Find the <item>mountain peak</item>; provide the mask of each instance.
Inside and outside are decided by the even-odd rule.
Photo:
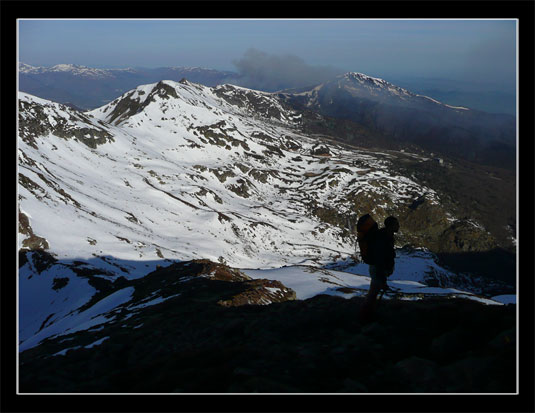
[[[395,85],[383,79],[371,76],[358,72],[347,72],[340,78],[353,82],[351,83],[358,82],[362,85],[368,86],[379,89],[383,89],[391,95],[395,95],[401,97],[409,97],[418,99],[425,104],[433,104],[440,105],[441,107],[464,111],[469,110],[468,108],[459,106],[453,106],[445,104],[427,96],[414,93],[408,90]]]
[[[92,68],[85,66],[67,63],[56,64],[56,65],[50,67],[34,66],[20,62],[19,63],[19,72],[25,74],[33,74],[31,75],[54,73],[58,74],[61,73],[77,76],[98,78],[96,77],[113,77],[113,72],[109,70],[94,68]]]
[[[19,71],[23,73],[37,73],[43,68],[23,63],[23,62],[19,62]]]
[[[88,69],[87,67],[83,66],[76,65],[72,64],[58,64],[51,67],[51,70],[60,71],[70,71],[76,69]]]
[[[372,82],[378,84],[389,84],[389,82],[388,82],[383,79],[375,77],[370,76],[363,73],[357,72],[348,72],[341,76],[349,80],[355,80]]]
[[[370,76],[362,73],[356,72],[349,72],[341,76],[342,79],[351,82],[351,85],[358,84],[365,87],[376,90],[381,89],[391,95],[395,95],[401,97],[413,97],[417,95],[405,89],[395,85],[383,79],[375,77]]]

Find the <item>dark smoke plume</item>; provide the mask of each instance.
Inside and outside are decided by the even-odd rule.
[[[240,75],[239,84],[244,87],[271,92],[287,89],[314,86],[332,79],[338,75],[343,73],[343,71],[329,66],[312,66],[307,64],[300,57],[293,55],[269,55],[256,49],[248,49],[242,58],[233,62],[237,68]]]

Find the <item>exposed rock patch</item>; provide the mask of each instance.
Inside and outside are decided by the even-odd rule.
[[[227,300],[222,300],[217,303],[226,307],[233,307],[245,305],[266,305],[279,302],[283,302],[296,299],[296,293],[292,290],[286,287],[280,282],[275,280],[259,279],[244,282],[246,283],[247,289]]]
[[[28,237],[22,241],[23,250],[45,250],[49,249],[49,245],[46,239],[38,236],[33,232],[28,216],[19,210],[19,233]]]
[[[36,138],[52,134],[64,139],[76,139],[94,150],[99,145],[109,142],[113,142],[113,137],[104,127],[96,125],[84,114],[66,106],[57,104],[45,105],[41,105],[34,102],[19,100],[19,134],[23,140],[37,150]],[[81,127],[76,124],[79,122],[92,126],[90,127]],[[58,109],[62,111],[62,114],[58,113]]]

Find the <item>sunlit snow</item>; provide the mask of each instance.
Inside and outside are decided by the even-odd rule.
[[[82,312],[78,311],[96,292],[86,279],[76,275],[71,268],[83,260],[96,277],[136,279],[175,260],[208,259],[241,269],[252,278],[274,279],[293,289],[301,300],[321,293],[349,298],[365,294],[369,286],[368,265],[338,266],[355,253],[355,238],[342,236],[342,229],[325,223],[309,212],[313,205],[335,206],[340,214],[351,215],[352,207],[343,201],[348,193],[362,194],[384,200],[373,208],[387,209],[386,199],[393,204],[413,201],[424,194],[431,205],[441,202],[433,190],[407,177],[392,174],[388,166],[389,153],[349,149],[299,133],[300,115],[282,107],[270,94],[228,85],[211,88],[187,82],[164,81],[157,84],[142,85],[102,107],[83,114],[65,106],[20,92],[19,100],[25,109],[20,112],[20,121],[39,121],[44,133],[28,137],[19,130],[18,148],[19,160],[19,212],[29,218],[32,233],[45,239],[58,264],[38,275],[29,262],[19,269],[20,351],[36,345],[44,338],[96,327],[113,317],[113,309],[130,301],[134,288],[121,289]],[[446,273],[426,253],[398,254],[395,273],[388,279],[391,287],[405,292],[404,300],[432,294],[461,296],[494,304],[515,301],[510,296],[485,299],[458,290],[426,287],[424,275],[429,272]],[[403,97],[404,89],[393,89],[386,81],[354,75],[358,81],[378,83]],[[108,137],[93,148],[70,136],[75,134],[91,141],[93,135]],[[164,301],[156,295],[129,308],[135,310]],[[313,150],[321,145],[329,151],[329,156],[313,155]],[[19,250],[29,235],[18,234]],[[62,288],[52,288],[59,278],[67,282]],[[57,70],[86,70],[57,66]]]

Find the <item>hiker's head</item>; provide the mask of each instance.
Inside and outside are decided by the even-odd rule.
[[[398,232],[399,228],[399,224],[398,219],[392,216],[388,216],[384,221],[385,228],[393,233]]]

